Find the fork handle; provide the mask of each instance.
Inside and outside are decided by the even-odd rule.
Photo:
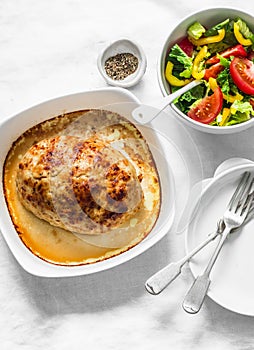
[[[194,282],[186,295],[182,304],[184,310],[189,313],[197,313],[201,308],[208,290],[211,281],[210,280],[209,276],[213,266],[226,239],[231,230],[227,226],[222,234],[222,235],[220,240],[217,245],[213,254],[210,259],[206,268],[203,274],[198,276],[194,281]]]
[[[217,229],[214,233],[210,234],[206,240],[202,242],[190,252],[183,257],[179,260],[171,263],[163,268],[153,275],[147,280],[145,285],[146,289],[150,294],[156,295],[163,291],[179,274],[180,276],[182,266],[188,261],[204,247],[213,240],[221,233]]]
[[[189,291],[185,297],[182,305],[185,311],[189,313],[193,314],[197,313],[200,309],[203,303],[209,287],[211,281],[208,274],[204,273],[196,278],[191,287]]]
[[[181,268],[183,264],[184,263],[177,261],[179,262],[173,262],[168,265],[149,278],[146,282],[145,286],[147,291],[151,294],[156,295],[158,294],[167,287],[167,285],[171,283],[181,272]]]
[[[221,250],[224,243],[228,236],[231,231],[231,229],[230,228],[226,226],[216,247],[214,252],[211,257],[205,270],[205,274],[209,275],[218,256]]]

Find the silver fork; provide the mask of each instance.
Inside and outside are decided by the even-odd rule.
[[[170,263],[158,271],[154,274],[146,281],[145,285],[146,289],[150,294],[155,295],[160,293],[181,274],[183,266],[194,256],[217,237],[220,236],[223,231],[225,226],[222,218],[218,222],[216,230],[208,235],[206,239],[199,244],[189,252],[183,257],[177,261]],[[253,201],[247,216],[242,226],[246,224],[252,220],[254,216],[254,204]],[[239,227],[232,230],[231,234],[238,231]]]
[[[185,255],[184,257],[177,261],[170,263],[150,277],[145,284],[146,290],[151,294],[156,295],[163,291],[165,288],[179,276],[182,270],[183,265],[188,261],[209,243],[212,241],[222,233],[224,229],[224,223],[222,219],[220,219],[217,225],[216,231],[208,235],[207,239],[202,242],[197,246],[190,252]]]
[[[253,182],[254,180],[250,178],[250,172],[245,172],[242,177],[236,190],[233,195],[223,216],[225,228],[217,245],[213,254],[210,259],[206,268],[202,274],[195,279],[193,284],[188,292],[185,297],[182,305],[185,311],[189,313],[197,313],[200,309],[202,305],[208,290],[211,281],[209,277],[211,271],[218,256],[225,241],[232,229],[239,227],[242,225],[249,211],[254,194],[252,190]]]

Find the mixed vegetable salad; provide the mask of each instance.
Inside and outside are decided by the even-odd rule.
[[[240,18],[230,19],[228,18],[209,29],[205,28],[201,23],[197,22],[193,23],[187,30],[187,35],[171,47],[167,59],[165,72],[165,76],[173,92],[193,80],[201,80],[201,84],[185,93],[175,100],[174,103],[180,110],[191,118],[202,123],[218,126],[227,126],[245,122],[254,116],[254,34],[245,22]]]

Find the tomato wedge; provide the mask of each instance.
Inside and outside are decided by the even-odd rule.
[[[214,78],[216,79],[219,73],[223,70],[224,70],[225,67],[221,64],[219,63],[217,63],[215,64],[210,67],[206,69],[205,70],[204,79],[208,81],[210,77]]]
[[[230,65],[230,73],[235,84],[241,91],[249,95],[254,95],[254,66],[253,62],[246,58],[235,57],[232,61]]]
[[[221,90],[220,87],[217,87],[212,95],[208,96],[204,98],[194,107],[188,112],[188,116],[192,119],[196,121],[198,121],[205,124],[208,124],[214,120],[220,112],[222,108],[223,102],[223,95]]]
[[[221,52],[219,52],[219,55],[225,58],[228,58],[232,56],[237,57],[246,57],[247,55],[247,53],[243,46],[240,44],[239,44],[225,50]],[[207,64],[214,64],[220,62],[220,59],[215,55],[207,60],[206,63]]]

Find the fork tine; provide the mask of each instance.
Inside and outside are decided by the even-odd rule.
[[[228,204],[228,208],[231,209],[231,207],[235,200],[237,195],[238,195],[240,190],[242,186],[243,180],[244,182],[247,176],[248,176],[248,172],[245,172],[242,176],[240,181],[239,181],[238,185],[231,198]]]
[[[249,185],[247,192],[245,194],[245,198],[243,199],[241,204],[239,208],[240,214],[241,215],[245,212],[247,216],[247,214],[249,211],[252,204],[254,193],[252,190],[253,185],[254,181],[254,179],[252,179],[251,183]]]
[[[246,206],[241,213],[241,217],[242,217],[244,221],[247,216],[248,215],[251,204],[252,201],[254,197],[254,193],[253,192],[247,197],[246,202]]]
[[[242,197],[245,192],[248,185],[249,180],[250,176],[250,172],[245,172],[242,177],[230,201],[229,206],[229,210],[236,212],[236,211],[238,207],[241,202]]]

